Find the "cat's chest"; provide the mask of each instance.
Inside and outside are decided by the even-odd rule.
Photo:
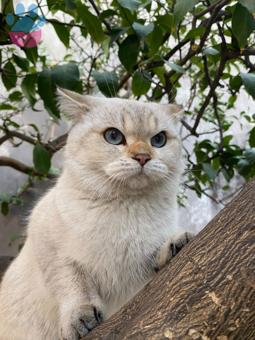
[[[116,261],[124,262],[133,257],[144,254],[146,256],[164,241],[165,238],[169,236],[174,227],[175,219],[173,211],[165,204],[153,203],[149,201],[141,201],[143,202],[129,200],[129,201],[118,202],[111,204],[88,206],[83,216],[79,222],[78,232],[74,235],[79,235],[79,239],[84,245],[84,251],[87,255],[92,254],[96,259],[100,256],[111,257]]]
[[[175,220],[174,213],[165,202],[156,204],[149,201],[138,202],[130,200],[115,204],[97,205],[87,207],[85,212],[77,211],[79,218],[76,214],[76,229],[70,236],[71,239],[69,245],[77,245],[71,249],[71,253],[75,260],[84,265],[103,291],[101,293],[107,299],[111,299],[115,296],[122,301],[131,296],[146,283],[152,274],[155,257],[157,251],[163,243],[171,234]]]
[[[86,207],[86,212],[80,221],[79,232],[73,234],[77,236],[77,241],[80,245],[78,248],[82,247],[83,251],[79,252],[80,260],[84,261],[92,267],[102,271],[106,268],[119,273],[123,271],[145,262],[155,251],[170,234],[174,220],[173,214],[169,213],[170,209],[160,204],[155,205],[149,201],[137,202],[129,200],[120,203]]]

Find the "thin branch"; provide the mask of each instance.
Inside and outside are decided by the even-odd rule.
[[[219,130],[220,144],[222,147],[223,139],[223,132],[221,120],[218,110],[218,98],[215,90],[217,89],[215,88],[212,93],[213,100],[213,104],[214,112],[216,119],[218,123]],[[212,81],[210,77],[208,65],[206,56],[203,56],[202,58],[204,63],[205,77],[210,87],[211,89],[212,87]],[[225,43],[224,41],[223,44]]]
[[[49,151],[51,155],[55,153],[64,147],[66,143],[68,135],[67,133],[64,134],[58,137],[51,141],[50,141],[46,144],[44,144],[44,147]]]
[[[215,7],[219,5],[223,2],[225,2],[224,0],[220,0],[218,1],[217,1],[208,7],[204,10],[195,15],[195,16],[197,19],[203,16],[209,12],[211,12]]]
[[[64,134],[46,143],[41,143],[49,152],[52,155],[61,149],[65,146],[68,135],[67,133]],[[0,138],[0,145],[4,143],[6,141],[14,137],[24,141],[30,144],[35,145],[38,141],[38,140],[21,133],[17,131],[12,131],[7,130],[5,135]]]
[[[37,143],[37,140],[24,134],[17,131],[11,130],[7,130],[5,135],[4,136],[0,138],[0,145],[2,144],[9,139],[13,138],[14,137],[19,138],[19,139],[27,142],[34,145]]]
[[[95,11],[98,17],[100,16],[100,12],[97,6],[93,0],[89,0],[89,2]],[[104,19],[103,21],[102,19],[102,21],[106,27],[108,31],[108,33],[111,33],[112,31],[112,29],[109,23]]]
[[[15,159],[9,158],[10,157],[1,156],[0,159],[0,166],[5,166],[10,167],[14,169],[27,175],[37,176],[42,177],[42,174],[36,172],[34,168],[27,165]],[[56,176],[51,174],[47,174],[47,178],[51,179],[56,178]]]
[[[215,78],[211,85],[210,90],[206,98],[199,111],[198,112],[195,122],[192,129],[192,134],[196,133],[197,128],[205,110],[210,102],[210,101],[213,96],[215,90],[218,85],[220,79],[223,73],[226,61],[227,61],[224,51],[222,50],[221,58],[219,67],[216,74]]]

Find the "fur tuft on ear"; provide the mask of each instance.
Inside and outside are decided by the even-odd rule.
[[[81,95],[75,92],[65,89],[58,87],[57,88],[57,99],[58,105],[60,112],[64,114],[69,118],[75,122],[77,122],[82,119],[84,115],[89,109],[89,104],[87,99],[86,101],[87,96]]]
[[[184,110],[183,106],[176,104],[166,104],[168,105],[164,105],[168,113],[169,113],[171,117],[173,117],[176,122],[179,122],[183,118]]]

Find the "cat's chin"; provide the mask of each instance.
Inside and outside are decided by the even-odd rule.
[[[138,175],[130,177],[126,182],[128,187],[133,190],[140,190],[145,188],[149,186],[150,182],[149,178],[146,175],[142,174],[138,174]]]

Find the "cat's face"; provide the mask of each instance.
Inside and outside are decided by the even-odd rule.
[[[75,173],[80,175],[81,181],[86,186],[93,187],[97,190],[119,191],[124,190],[135,192],[146,188],[176,180],[181,170],[181,148],[176,121],[176,105],[164,105],[120,99],[109,99],[75,95],[65,90],[64,96],[60,101],[60,106],[62,110],[72,115],[78,121],[71,130],[66,148],[66,165],[73,169]]]

